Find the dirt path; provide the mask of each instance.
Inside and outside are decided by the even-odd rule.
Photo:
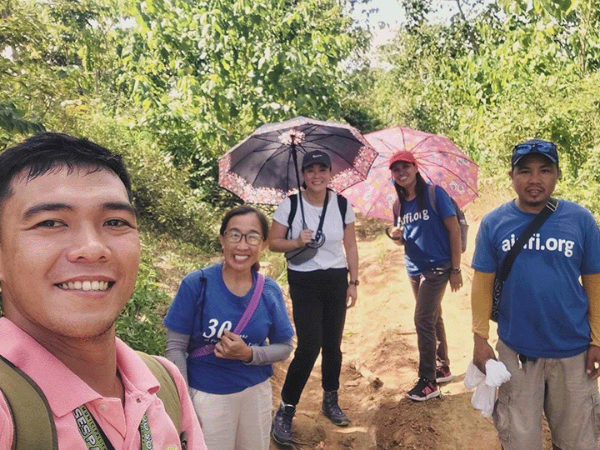
[[[317,362],[299,404],[294,424],[294,436],[305,444],[297,448],[334,450],[341,449],[369,450],[382,449],[453,450],[488,450],[500,448],[493,424],[471,406],[471,393],[464,388],[464,376],[472,354],[472,335],[470,331],[470,290],[472,271],[469,266],[481,214],[477,212],[486,199],[476,202],[466,215],[470,223],[469,244],[462,263],[464,286],[459,292],[453,293],[448,289],[443,301],[443,312],[454,380],[441,387],[442,397],[421,403],[413,402],[405,398],[405,394],[415,383],[418,364],[415,329],[413,323],[414,299],[406,274],[402,247],[397,246],[380,232],[385,222],[358,221],[359,232],[360,272],[359,302],[348,313],[343,342],[344,359],[341,379],[340,404],[353,421],[348,428],[337,428],[319,413],[322,394],[320,382],[320,358]],[[278,405],[281,387],[289,361],[276,364],[273,380],[274,402]],[[380,386],[365,377],[370,372],[384,384]],[[271,449],[278,448],[273,442]]]

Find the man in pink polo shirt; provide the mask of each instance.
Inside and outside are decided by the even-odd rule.
[[[153,449],[173,450],[182,448],[179,433],[156,394],[160,384],[138,355],[115,336],[115,320],[133,292],[139,266],[140,246],[136,215],[131,200],[131,186],[128,174],[119,156],[92,142],[57,133],[41,133],[0,154],[0,279],[5,317],[0,319],[0,355],[28,375],[44,394],[53,415],[59,448],[67,450],[87,450],[92,439],[100,449],[127,450]],[[187,433],[187,450],[206,449],[201,431],[182,376],[174,365],[162,358],[163,363],[175,379],[181,403],[182,431]],[[14,423],[5,397],[0,391],[0,450],[11,450],[14,438]]]

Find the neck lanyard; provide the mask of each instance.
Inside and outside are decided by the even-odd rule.
[[[73,412],[78,428],[83,439],[87,446],[88,450],[114,450],[114,448],[93,417],[86,406],[82,405],[81,407],[75,409]],[[145,412],[139,426],[141,442],[141,450],[153,450],[153,445],[152,436],[149,425],[147,414]]]

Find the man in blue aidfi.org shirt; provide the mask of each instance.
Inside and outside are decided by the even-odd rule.
[[[498,359],[504,363],[511,374],[511,379],[500,387],[493,417],[504,450],[541,449],[541,415],[544,410],[552,433],[553,448],[563,450],[598,450],[597,422],[600,418],[597,378],[600,374],[596,366],[600,358],[600,234],[597,224],[589,211],[576,203],[560,200],[556,209],[529,240],[517,256],[502,290],[498,312]],[[495,274],[505,256],[526,227],[544,207],[552,195],[560,174],[556,146],[548,141],[530,140],[513,148],[510,176],[518,198],[502,205],[485,216],[478,233],[472,266],[475,270],[472,291],[472,303],[475,365],[484,372],[486,360],[496,357],[487,341]]]

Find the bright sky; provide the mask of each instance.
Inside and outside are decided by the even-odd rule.
[[[374,46],[381,45],[393,37],[395,30],[404,22],[404,12],[399,0],[371,0],[367,7],[359,7],[353,15],[355,19],[363,23],[367,21],[366,14],[360,10],[370,8],[377,8],[378,12],[372,13],[368,20],[374,32]],[[445,22],[458,12],[456,0],[438,0],[434,2],[434,6],[438,11],[430,17],[430,21]],[[467,17],[472,17],[477,11],[471,11],[468,7],[463,6],[463,11]],[[378,22],[385,22],[388,26],[382,29],[378,27]],[[494,0],[484,0],[487,5]],[[478,10],[482,9],[481,5]]]

